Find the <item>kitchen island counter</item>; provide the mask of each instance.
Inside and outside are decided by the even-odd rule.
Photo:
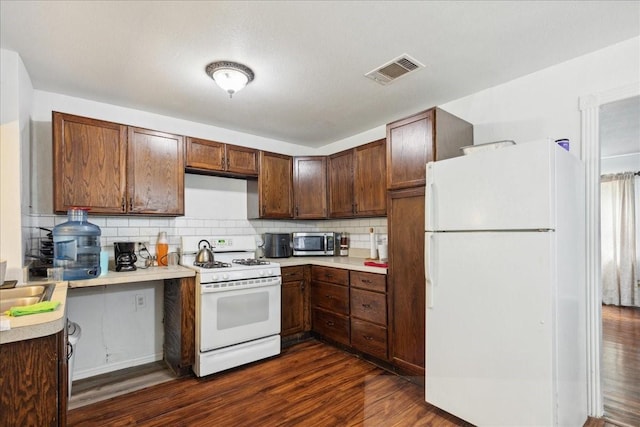
[[[338,256],[332,257],[323,256],[311,257],[306,256],[302,257],[276,258],[264,258],[266,260],[280,264],[281,267],[297,266],[304,265],[313,265],[329,267],[380,274],[387,274],[387,268],[368,266],[364,265],[366,258],[350,257],[342,257]]]

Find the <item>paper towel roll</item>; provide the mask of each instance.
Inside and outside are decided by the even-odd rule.
[[[374,230],[375,229],[371,228],[369,229],[370,233],[370,258],[373,259],[377,259],[378,256],[377,251],[377,247]]]

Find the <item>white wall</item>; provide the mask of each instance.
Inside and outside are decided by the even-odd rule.
[[[28,199],[23,196],[27,193],[29,175],[25,167],[28,163],[30,134],[30,111],[33,90],[29,76],[20,57],[16,53],[2,49],[0,53],[0,121],[1,125],[0,134],[0,259],[7,259],[7,269],[6,280],[17,280],[21,283],[23,278],[22,269],[25,226],[28,219]]]
[[[601,159],[601,175],[607,174],[626,172],[631,171],[636,172],[640,171],[640,152],[628,155],[614,156]]]
[[[569,138],[571,143],[570,151],[579,157],[581,153],[581,123],[578,97],[623,86],[640,81],[640,36],[589,54],[585,55],[503,84],[442,105],[441,108],[474,124],[474,143],[478,144],[507,139],[514,140],[518,143],[546,138],[558,139]]]

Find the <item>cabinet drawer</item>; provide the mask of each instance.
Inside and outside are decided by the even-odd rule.
[[[386,326],[387,322],[386,309],[386,296],[387,295],[368,291],[352,288],[351,291],[351,316],[354,317]]]
[[[304,266],[294,266],[292,267],[285,267],[281,268],[281,274],[283,282],[303,280],[304,276]]]
[[[360,320],[351,318],[351,344],[355,349],[387,361],[387,329],[384,327]]]
[[[328,267],[317,266],[313,265],[312,268],[312,280],[317,280],[341,285],[348,286],[349,282],[349,271],[344,269],[339,269]]]
[[[360,288],[380,292],[386,292],[386,275],[382,274],[368,273],[367,272],[351,271],[350,274],[350,283],[352,287]]]
[[[350,345],[350,337],[349,318],[345,316],[320,309],[314,308],[312,311],[312,326],[314,331],[329,339],[346,345]]]
[[[313,282],[311,288],[311,304],[315,307],[321,307],[341,314],[348,315],[349,313],[349,292],[347,287],[323,282]]]

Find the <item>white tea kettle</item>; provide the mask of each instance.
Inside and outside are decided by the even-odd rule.
[[[211,247],[210,243],[206,240],[201,240],[198,244],[199,251],[198,252],[195,259],[195,264],[205,264],[214,262],[214,255],[212,251],[211,252]],[[204,243],[203,247],[200,246]]]

